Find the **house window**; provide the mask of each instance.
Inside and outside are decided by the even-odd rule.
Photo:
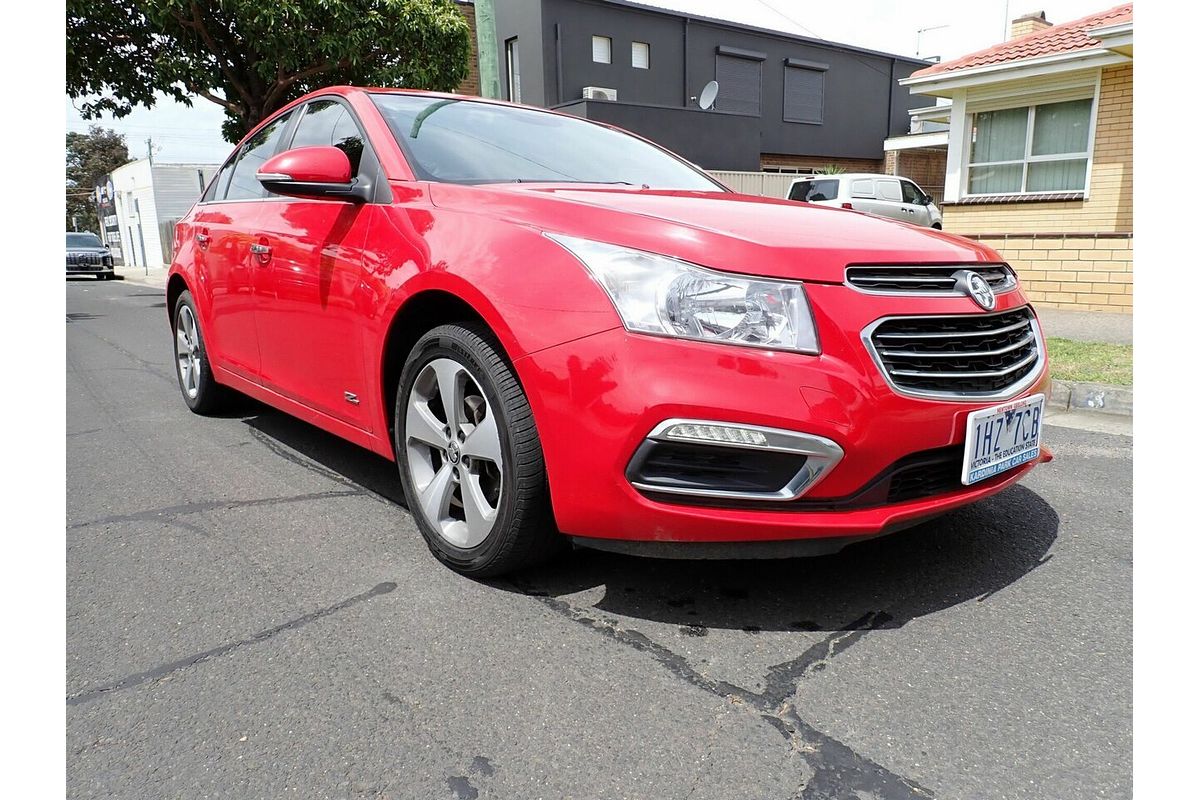
[[[593,62],[598,63],[607,64],[611,64],[612,41],[610,37],[600,36],[592,36],[592,52]]]
[[[522,102],[521,97],[520,70],[519,60],[518,39],[515,37],[505,41],[506,67],[508,98],[511,102],[518,103]]]
[[[784,75],[784,94],[783,121],[813,124],[821,124],[823,120],[823,108],[826,65],[789,58],[785,60]]]
[[[761,112],[761,64],[766,55],[720,46],[716,59],[716,80],[719,86],[719,91],[716,103],[717,110],[732,113],[759,116]]]
[[[634,41],[632,44],[632,50],[631,59],[632,67],[640,69],[649,69],[650,63],[650,48],[648,43]]]
[[[984,195],[1084,191],[1091,146],[1091,123],[1093,99],[1084,99],[976,113],[973,122],[967,190],[969,195]]]

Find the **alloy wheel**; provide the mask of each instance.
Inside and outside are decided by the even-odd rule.
[[[449,358],[437,358],[425,365],[414,382],[406,404],[405,429],[405,457],[417,495],[419,511],[445,541],[461,550],[476,547],[485,540],[495,524],[503,490],[503,460],[499,430],[493,409],[475,376],[461,364]]]
[[[189,398],[196,398],[200,389],[201,368],[199,336],[195,317],[190,307],[184,305],[180,308],[176,328],[176,352],[182,387]]]

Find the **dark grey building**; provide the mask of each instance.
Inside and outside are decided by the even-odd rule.
[[[883,158],[883,139],[908,132],[910,96],[897,82],[930,62],[617,0],[493,0],[502,98],[545,107],[620,126],[658,142],[707,169],[752,170],[779,168],[806,170],[837,162],[848,170],[880,171]],[[694,99],[711,79],[721,86],[714,109],[701,111]]]

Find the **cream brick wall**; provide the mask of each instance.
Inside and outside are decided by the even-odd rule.
[[[947,205],[943,210],[946,231],[978,239],[1000,251],[1018,270],[1032,300],[1057,307],[1129,312],[1132,305],[1132,195],[1133,181],[1132,128],[1133,66],[1129,64],[1105,68],[1102,72],[1089,196],[1086,200],[1066,202],[1023,202],[974,205]]]
[[[997,250],[1018,273],[1024,289],[1030,300],[1039,305],[1079,310],[1131,312],[1133,283],[1132,236],[1120,234],[1032,234],[1024,236],[1017,234],[1011,236],[995,235],[977,237],[979,241]]]

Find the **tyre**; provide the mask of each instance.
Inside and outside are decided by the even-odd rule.
[[[206,415],[219,411],[226,405],[229,391],[216,382],[208,358],[194,303],[190,292],[185,290],[177,299],[173,313],[173,325],[176,373],[183,397],[190,410],[197,414]]]
[[[554,527],[542,452],[530,405],[513,371],[490,332],[483,326],[468,323],[439,326],[422,336],[411,351],[401,373],[395,409],[395,450],[408,506],[433,555],[453,570],[474,577],[494,576],[543,562],[565,547],[567,541]]]

